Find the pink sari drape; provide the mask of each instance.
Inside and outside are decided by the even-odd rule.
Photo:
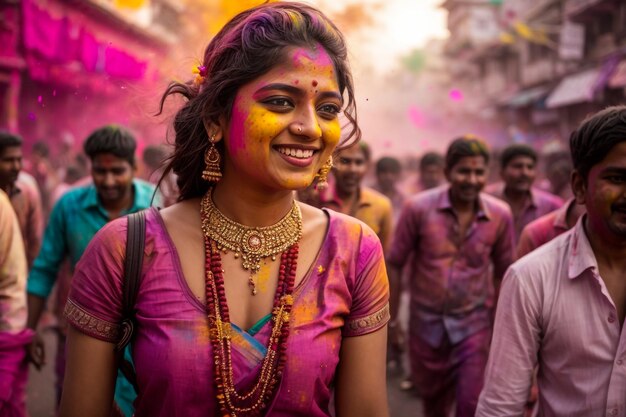
[[[27,329],[17,333],[0,332],[0,416],[5,417],[26,417],[27,415],[25,402],[27,381],[28,377],[28,363],[26,357],[26,347],[32,340],[34,333],[31,329]]]

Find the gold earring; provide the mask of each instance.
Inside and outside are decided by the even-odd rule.
[[[221,179],[222,175],[220,167],[220,162],[221,158],[219,152],[215,146],[215,134],[210,136],[210,145],[205,152],[204,160],[206,165],[205,169],[202,173],[202,179],[209,182],[217,183]]]
[[[333,165],[333,159],[331,155],[326,163],[322,166],[316,176],[318,179],[318,181],[315,188],[320,190],[324,190],[328,187],[328,183],[327,178],[330,171]]]

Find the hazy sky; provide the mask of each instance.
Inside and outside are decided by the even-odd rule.
[[[446,27],[446,11],[437,7],[443,0],[308,0],[313,4],[317,5],[329,14],[345,9],[353,5],[360,5],[366,17],[358,13],[349,14],[345,17],[348,22],[352,19],[362,21],[361,27],[357,34],[348,33],[350,51],[353,55],[363,53],[369,56],[368,62],[374,62],[377,70],[385,71],[393,67],[397,61],[397,57],[402,56],[413,49],[421,47],[430,38],[445,38],[448,33]]]

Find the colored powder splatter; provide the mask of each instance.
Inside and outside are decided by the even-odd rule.
[[[464,98],[463,94],[460,90],[456,89],[454,89],[449,92],[449,98],[454,101],[462,101]]]
[[[36,116],[33,112],[29,112],[27,118],[28,116],[28,119],[32,121],[36,120]]]
[[[411,106],[408,110],[408,116],[410,121],[414,126],[419,128],[424,126],[425,122],[425,118],[422,112],[415,106]]]
[[[40,94],[37,99],[38,103],[41,104],[42,104],[43,100],[42,96]]]

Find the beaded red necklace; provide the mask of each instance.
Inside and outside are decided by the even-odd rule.
[[[261,370],[252,388],[243,393],[237,392],[234,385],[231,351],[231,327],[228,307],[225,294],[223,272],[220,253],[215,242],[205,235],[205,249],[206,295],[208,315],[209,336],[213,350],[216,388],[216,396],[222,417],[233,417],[262,416],[275,394],[281,378],[285,362],[286,343],[289,333],[290,314],[293,304],[293,293],[299,248],[297,242],[281,254],[279,278],[271,315],[272,329],[268,344],[267,351],[262,363]]]

